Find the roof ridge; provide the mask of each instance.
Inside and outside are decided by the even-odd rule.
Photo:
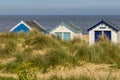
[[[115,26],[120,29],[120,27],[107,19],[106,19],[105,23],[106,21],[107,23],[113,25],[111,26]]]
[[[37,25],[45,30],[47,30],[35,20],[32,21],[35,22]]]
[[[70,21],[66,22],[67,25],[72,27],[73,29],[77,30],[82,31],[79,27],[72,22]]]
[[[109,26],[116,31],[119,31],[120,29],[120,27],[115,24],[112,22],[108,20],[103,19],[105,20],[102,19],[101,21],[88,29],[87,31],[89,31],[97,26],[102,23],[104,23]]]
[[[78,26],[73,23],[73,22],[70,21],[68,22],[77,28],[80,29]]]

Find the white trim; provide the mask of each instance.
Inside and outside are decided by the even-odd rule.
[[[10,28],[10,32],[11,32],[21,24],[23,24],[28,28],[31,30],[33,30],[23,21],[20,22],[15,26],[11,29]]]

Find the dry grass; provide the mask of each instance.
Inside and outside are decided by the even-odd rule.
[[[120,70],[117,70],[110,68],[110,65],[102,64],[98,65],[90,63],[86,63],[88,64],[84,64],[84,65],[80,67],[70,68],[66,68],[59,66],[55,69],[51,70],[47,73],[46,74],[42,74],[38,75],[39,79],[46,79],[52,77],[52,76],[56,76],[64,78],[68,78],[73,77],[77,78],[82,75],[85,76],[94,77],[95,79],[96,80],[98,79],[99,80],[99,77],[103,78],[107,78],[109,75],[109,73],[111,77],[114,77],[118,79],[119,80],[120,78]]]
[[[83,40],[88,43],[89,41],[89,35],[85,34],[87,35],[83,34],[85,35],[82,35],[82,40]]]
[[[27,67],[33,68],[37,68],[38,76],[40,78],[45,78],[47,79],[53,76],[58,76],[58,77],[62,76],[63,78],[72,77],[70,76],[77,77],[78,77],[82,75],[91,76],[95,76],[95,78],[101,77],[99,76],[105,77],[109,76],[109,74],[116,77],[117,78],[120,74],[119,67],[120,69],[120,62],[119,64],[120,56],[120,45],[112,43],[105,39],[101,39],[99,42],[92,46],[89,46],[87,42],[88,35],[84,35],[83,37],[85,40],[83,40],[76,38],[74,40],[68,41],[63,41],[57,38],[50,36],[34,31],[32,33],[26,34],[23,33],[17,34],[12,33],[0,34],[0,59],[0,70],[6,72],[12,72],[17,73],[16,69],[21,66],[21,64],[25,63],[29,63],[32,64]]]
[[[57,67],[53,69],[49,68],[48,72],[43,74],[44,73],[37,72],[37,74],[38,80],[49,80],[51,77],[56,76],[59,78],[65,79],[66,80],[66,78],[71,78],[71,77],[75,78],[79,78],[81,76],[85,76],[83,77],[90,78],[87,80],[91,80],[89,79],[91,78],[95,78],[95,80],[107,80],[107,78],[110,74],[110,76],[108,80],[119,80],[120,78],[120,70],[118,69],[114,69],[110,67],[111,65],[104,64],[100,64],[96,65],[97,64],[83,62],[83,65],[78,67],[72,68],[74,67],[69,67],[57,66]],[[10,74],[12,73],[9,74],[6,74],[0,73],[0,76],[13,77],[16,79],[18,77],[14,74]],[[60,79],[54,79],[57,80],[62,80]],[[111,79],[113,78],[115,77],[115,79]],[[81,80],[83,79],[79,79],[77,80]],[[54,80],[53,78],[52,80]]]

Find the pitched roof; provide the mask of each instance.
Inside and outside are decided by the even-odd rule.
[[[87,31],[89,31],[101,24],[105,24],[109,27],[116,31],[119,31],[120,29],[120,27],[111,22],[112,21],[106,20],[101,20],[100,22],[93,26],[88,29]]]
[[[30,31],[32,29],[23,21],[20,22],[15,26],[11,29],[10,28],[10,32],[17,28],[18,26],[22,24],[26,26]]]
[[[29,27],[34,28],[40,31],[46,31],[46,29],[35,21],[35,20],[31,21],[24,21]]]
[[[73,23],[70,21],[68,22],[64,22],[65,24],[69,26],[73,29],[77,31],[81,31],[81,29]]]
[[[55,27],[51,30],[49,31],[51,31],[60,26],[60,25],[64,25],[72,30],[76,31],[74,32],[78,32],[82,31],[80,28],[71,22],[69,21],[70,22],[67,21],[63,21],[65,22],[61,22],[58,26]]]
[[[45,31],[47,31],[44,27],[39,24],[34,20],[30,21],[22,21],[20,22],[15,26],[11,29],[9,30],[12,31],[16,28],[21,24],[24,24],[28,29],[32,30],[32,28],[37,29],[39,31],[47,32]]]
[[[120,29],[120,27],[115,24],[112,22],[108,20],[104,20],[104,21],[112,26],[119,31]]]

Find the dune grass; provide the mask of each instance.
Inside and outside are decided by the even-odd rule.
[[[73,65],[71,66],[77,65],[77,58],[74,57],[76,56],[70,55],[71,54],[67,53],[67,51],[66,51],[62,48],[56,48],[58,49],[54,49],[47,53],[49,54],[46,55],[46,59],[48,63],[48,65],[53,66],[53,67],[57,65],[64,65],[62,66]]]
[[[119,64],[120,56],[120,45],[112,43],[106,39],[102,39],[97,43],[94,45],[90,46],[79,38],[76,38],[71,41],[63,41],[54,37],[52,37],[48,36],[36,31],[34,31],[27,34],[21,33],[17,34],[11,33],[1,34],[0,37],[0,57],[2,58],[10,56],[15,57],[16,57],[16,61],[10,63],[17,63],[17,64],[25,61],[30,62],[39,67],[49,66],[62,65],[75,65],[80,61],[84,61],[96,63],[102,63],[113,64],[117,64],[117,65],[119,69],[120,63]],[[34,55],[34,51],[38,51],[38,55],[40,50],[41,52],[42,50],[46,50],[46,51],[43,56],[42,54],[36,56]],[[38,61],[39,61],[41,62],[37,62]],[[35,63],[36,61],[36,64],[33,63]],[[43,64],[40,64],[41,63]]]
[[[118,78],[111,76],[106,77],[102,77],[98,76],[97,78],[93,76],[93,77],[86,75],[82,75],[78,77],[73,77],[63,78],[55,76],[52,77],[48,80],[120,80]]]
[[[18,80],[11,77],[0,77],[0,80]]]
[[[0,34],[0,59],[5,58],[13,57],[16,59],[6,64],[1,64],[0,69],[9,72],[16,72],[16,69],[23,63],[28,63],[32,64],[28,66],[32,67],[30,68],[35,67],[42,72],[47,72],[47,69],[51,67],[52,66],[53,68],[58,65],[67,67],[68,66],[79,66],[79,62],[83,61],[88,62],[100,64],[102,63],[107,64],[115,64],[114,68],[116,68],[120,69],[120,45],[112,43],[106,39],[102,39],[94,45],[90,46],[84,41],[78,38],[76,38],[70,41],[64,41],[52,36],[45,35],[39,32],[35,31],[34,31],[27,34],[23,33],[16,34],[12,33],[8,33]],[[36,52],[37,54],[33,53]],[[42,54],[40,53],[43,52]],[[55,80],[57,80],[56,78]],[[69,80],[68,78],[67,80]],[[70,80],[72,80],[71,78]]]

